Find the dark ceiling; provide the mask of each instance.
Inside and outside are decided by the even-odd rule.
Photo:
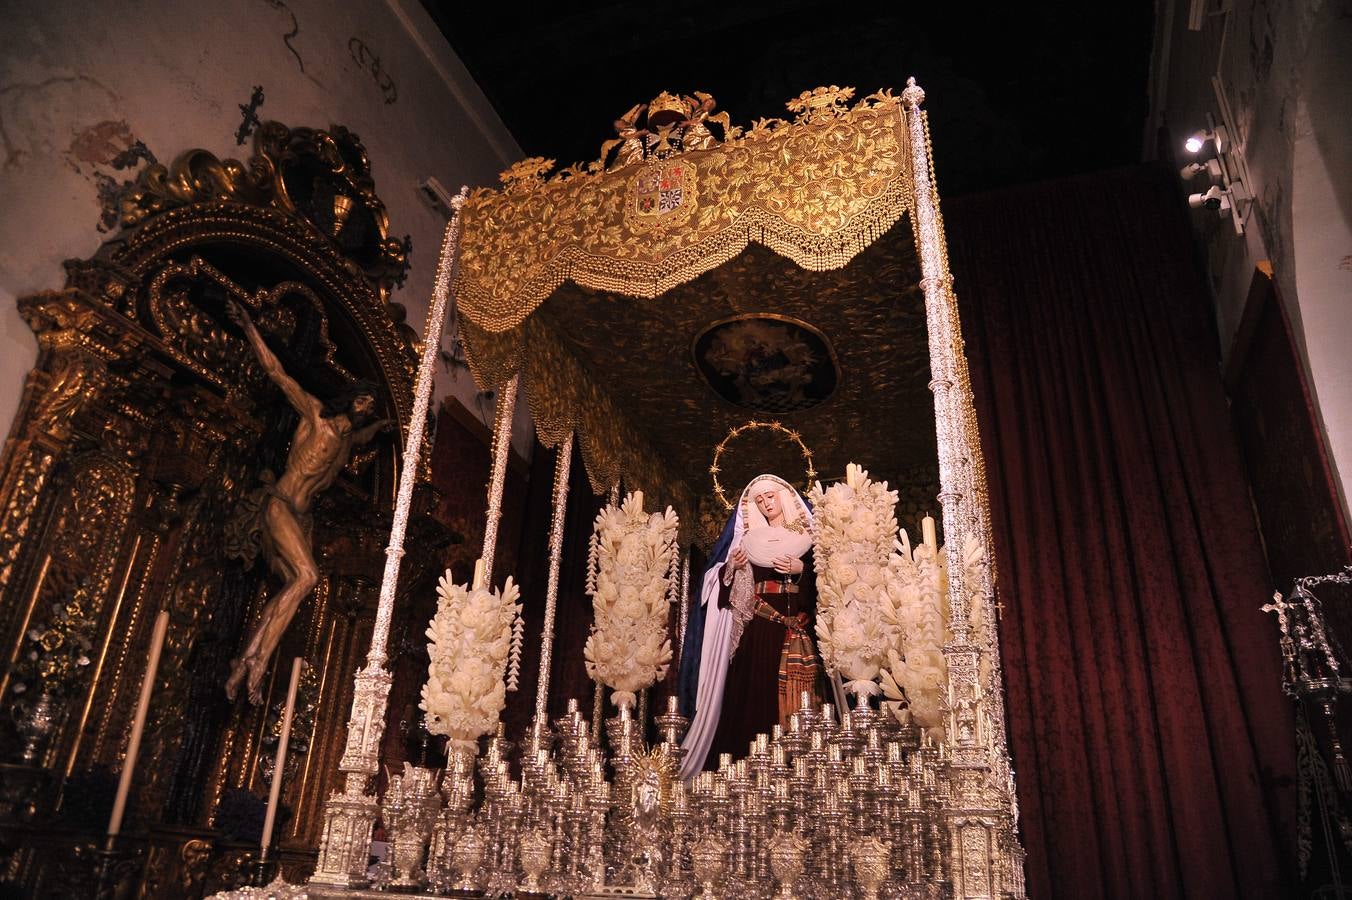
[[[528,156],[546,156],[565,164],[595,159],[616,118],[662,91],[711,93],[737,124],[747,125],[759,117],[786,116],[783,102],[817,85],[854,85],[860,97],[886,85],[900,90],[910,74],[926,89],[940,190],[947,196],[1132,163],[1139,160],[1145,114],[1153,3],[1143,0],[1128,3],[1052,2],[971,4],[959,2],[850,4],[789,0],[743,3],[696,0],[680,4],[576,2],[525,6],[451,0],[422,1]]]

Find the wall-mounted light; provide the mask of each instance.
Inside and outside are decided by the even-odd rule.
[[[1219,159],[1212,159],[1191,163],[1181,168],[1179,173],[1181,178],[1186,181],[1206,173],[1211,179],[1218,179],[1222,177],[1222,171]]]
[[[427,206],[448,219],[453,215],[452,201],[453,195],[434,176],[428,176],[418,181],[419,196]]]
[[[1215,211],[1219,216],[1230,216],[1236,232],[1242,234],[1247,218],[1247,210],[1252,203],[1252,196],[1246,189],[1232,155],[1237,155],[1225,126],[1217,123],[1213,115],[1206,115],[1207,127],[1188,136],[1184,142],[1184,151],[1194,156],[1204,153],[1208,144],[1212,144],[1212,151],[1204,158],[1196,159],[1179,170],[1180,179],[1188,181],[1205,174],[1214,184],[1206,190],[1190,194],[1187,199],[1191,208]]]
[[[1197,154],[1203,150],[1207,143],[1214,143],[1214,154],[1219,155],[1228,151],[1229,147],[1228,135],[1224,126],[1213,125],[1209,128],[1197,131],[1190,135],[1184,142],[1184,149],[1190,154]]]
[[[1188,200],[1189,206],[1195,209],[1221,210],[1228,199],[1228,193],[1218,185],[1214,185],[1206,191],[1189,195]]]
[[[1189,194],[1188,205],[1193,208],[1214,211],[1221,217],[1229,216],[1237,234],[1242,234],[1247,220],[1247,211],[1252,203],[1252,198],[1241,180],[1236,179],[1224,185],[1219,184],[1211,186],[1207,191]]]

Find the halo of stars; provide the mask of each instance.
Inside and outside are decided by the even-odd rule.
[[[721,471],[720,462],[730,443],[743,434],[751,430],[762,429],[772,430],[783,435],[798,447],[806,464],[806,482],[805,489],[810,488],[817,476],[811,451],[805,444],[797,431],[786,426],[777,421],[764,421],[752,420],[732,428],[716,447],[712,464],[709,469],[715,494],[726,510],[731,511],[734,506],[728,499],[718,476]]]

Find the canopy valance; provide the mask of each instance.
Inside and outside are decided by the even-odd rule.
[[[810,270],[838,269],[895,224],[911,204],[912,183],[905,123],[898,100],[886,89],[847,106],[854,89],[830,87],[807,92],[788,104],[796,120],[762,119],[746,130],[728,125],[725,113],[712,117],[713,101],[705,95],[678,98],[665,94],[617,122],[620,137],[603,145],[601,158],[588,165],[577,164],[546,179],[554,161],[528,158],[502,174],[502,189],[473,192],[461,210],[463,228],[456,296],[461,316],[483,331],[496,334],[517,327],[565,281],[635,297],[653,298],[732,259],[754,240]],[[709,127],[721,125],[722,139]]]

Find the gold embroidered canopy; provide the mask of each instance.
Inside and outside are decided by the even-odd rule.
[[[576,431],[593,487],[602,492],[621,477],[677,506],[686,522],[704,492],[709,453],[728,428],[759,413],[773,413],[801,432],[830,474],[855,454],[891,478],[935,457],[923,302],[918,289],[919,265],[910,231],[869,251],[866,263],[846,266],[895,226],[913,203],[911,151],[901,103],[887,90],[850,104],[854,89],[831,87],[803,93],[788,104],[794,120],[762,119],[745,129],[732,125],[708,95],[662,96],[628,111],[596,160],[549,175],[554,162],[529,158],[503,173],[501,190],[478,189],[464,202],[456,296],[469,365],[481,387],[497,387],[519,373],[542,442],[553,446]],[[766,347],[788,361],[768,377],[789,378],[767,407],[741,402],[767,372],[736,369]]]

